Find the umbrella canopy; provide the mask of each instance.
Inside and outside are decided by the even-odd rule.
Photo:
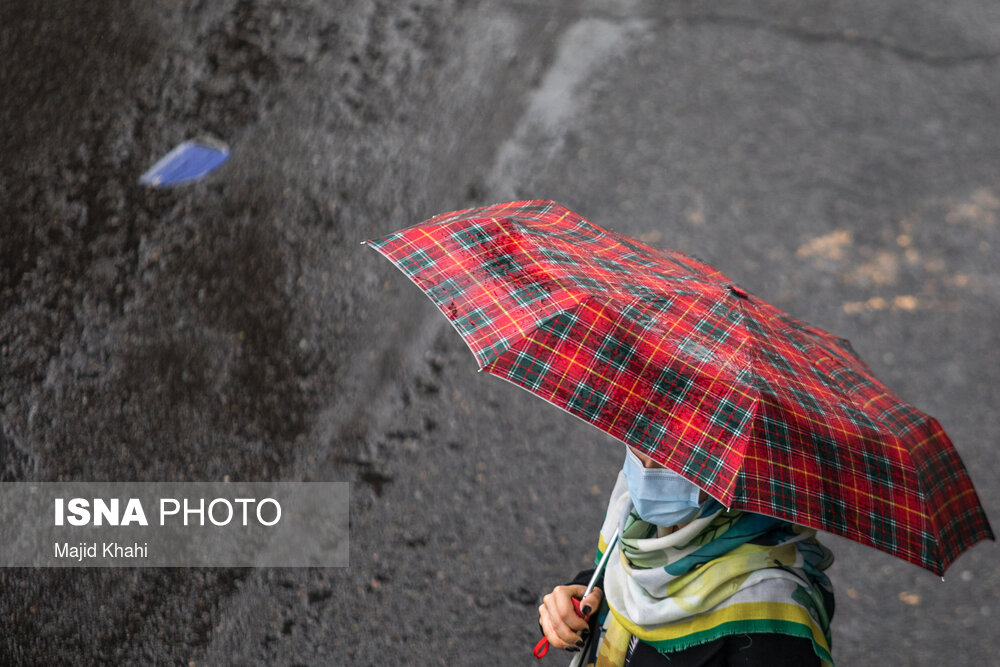
[[[509,381],[588,422],[688,478],[728,507],[764,514],[835,533],[882,550],[940,574],[967,547],[994,535],[958,453],[937,421],[903,402],[875,378],[847,341],[795,319],[740,288],[715,268],[677,251],[657,249],[593,224],[551,201],[525,201],[451,212],[369,242],[426,293],[457,329],[477,359],[480,369]]]

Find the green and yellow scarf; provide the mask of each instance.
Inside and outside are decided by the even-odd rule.
[[[823,571],[832,561],[832,554],[815,539],[815,531],[763,515],[727,510],[714,500],[706,501],[696,519],[670,533],[641,520],[632,510],[624,475],[619,475],[601,531],[598,549],[599,559],[616,527],[621,533],[616,553],[612,553],[604,577],[605,598],[609,612],[604,620],[598,649],[579,653],[576,664],[595,664],[599,667],[622,667],[633,635],[666,654],[730,635],[766,632],[809,638],[819,658],[832,667],[829,626],[833,611],[832,587]]]

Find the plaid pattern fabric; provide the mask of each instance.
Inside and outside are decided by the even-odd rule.
[[[903,402],[875,378],[846,341],[796,320],[744,291],[711,266],[676,251],[657,249],[593,224],[551,201],[523,201],[452,212],[369,242],[432,299],[469,345],[481,369],[522,387],[599,428],[685,476],[728,507],[764,514],[848,537],[940,573],[966,548],[993,535],[970,479],[952,443],[935,420]]]

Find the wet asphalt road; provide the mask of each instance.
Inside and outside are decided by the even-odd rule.
[[[993,454],[997,440],[1000,211],[1000,11],[993,2],[749,2],[706,9],[702,3],[629,0],[339,2],[10,2],[0,5],[0,305],[0,480],[323,480],[352,482],[350,567],[343,569],[0,569],[0,664],[533,664],[536,598],[587,563],[622,449],[609,438],[496,379],[480,375],[459,337],[406,279],[359,242],[447,210],[517,198],[553,198],[601,225],[698,255],[764,299],[846,338],[899,395],[936,416],[954,438],[991,518],[1000,517],[1000,468]],[[992,641],[1000,591],[996,544],[981,543],[951,566],[946,581],[880,553],[830,537],[836,555],[834,653],[839,665],[996,665]],[[232,160],[208,180],[183,190],[153,193],[136,185],[138,174],[177,142],[203,133],[230,144]]]

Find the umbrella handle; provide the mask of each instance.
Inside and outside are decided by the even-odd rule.
[[[547,637],[544,637],[538,641],[533,651],[533,655],[538,659],[542,659],[547,655],[550,645]],[[574,608],[574,610],[579,617],[586,620],[590,617],[581,613],[580,600],[575,598],[571,598]]]

